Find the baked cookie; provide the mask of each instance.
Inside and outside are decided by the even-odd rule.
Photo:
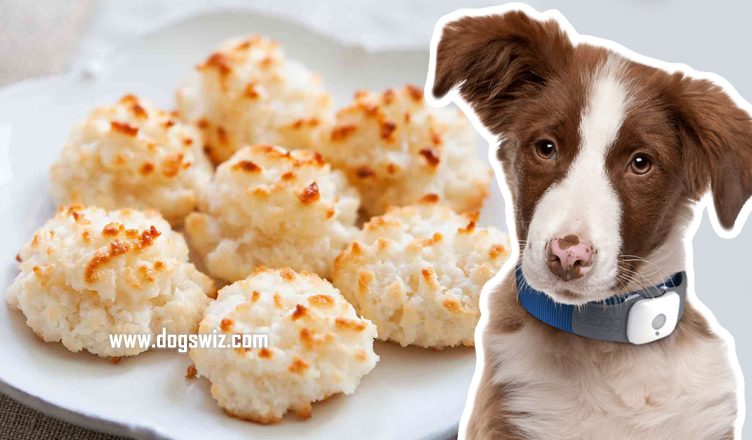
[[[208,270],[214,276],[231,282],[245,278],[256,266],[283,267],[314,272],[329,278],[334,258],[353,238],[357,231],[355,225],[359,203],[358,194],[340,171],[334,170],[316,153],[305,150],[289,150],[267,145],[258,145],[240,149],[231,159],[220,165],[201,205],[201,211],[187,216],[185,230],[192,246],[203,259]]]
[[[364,210],[369,215],[383,214],[388,207],[415,204],[425,197],[436,197],[459,212],[478,211],[487,195],[492,173],[489,164],[478,158],[476,137],[466,118],[457,110],[430,108],[424,101],[422,91],[411,85],[398,89],[389,89],[381,93],[357,92],[353,103],[337,112],[335,125],[318,149],[334,167],[345,170],[349,179],[360,191]]]
[[[200,326],[200,333],[222,333],[228,335],[267,335],[268,347],[198,348],[190,352],[197,373],[211,380],[211,394],[220,406],[232,416],[259,423],[271,423],[279,421],[289,409],[305,419],[312,414],[311,404],[338,393],[352,394],[362,377],[373,369],[379,358],[372,349],[377,330],[372,323],[357,316],[353,308],[330,283],[313,274],[295,272],[289,269],[276,270],[259,268],[247,278],[221,289],[216,300],[208,308]]]
[[[113,105],[96,109],[84,121],[73,128],[60,156],[51,169],[51,191],[58,205],[69,204],[80,204],[108,209],[128,208],[139,209],[156,208],[172,225],[180,225],[187,214],[196,208],[199,190],[210,182],[213,167],[203,151],[203,142],[199,131],[189,124],[182,123],[170,113],[159,110],[149,103],[132,95],[127,95]]]
[[[99,208],[74,206],[65,206],[58,209],[57,214],[36,232],[32,240],[18,254],[21,271],[7,292],[7,304],[25,314],[26,322],[41,339],[48,342],[61,342],[69,350],[75,352],[85,350],[102,357],[119,357],[139,354],[150,347],[113,347],[108,335],[156,335],[165,330],[169,333],[182,334],[195,332],[214,291],[212,281],[196,269],[188,260],[188,249],[181,235],[171,230],[170,225],[155,211],[118,210],[109,212]]]
[[[495,275],[509,255],[509,244],[506,235],[493,228],[480,228],[475,226],[475,216],[468,214],[458,215],[448,207],[437,203],[423,203],[418,205],[391,209],[383,216],[372,218],[364,227],[362,236],[346,248],[336,259],[333,274],[333,283],[360,314],[377,325],[379,339],[394,341],[404,346],[409,345],[438,348],[460,345],[472,346],[475,327],[479,319],[479,295],[484,284]]]
[[[197,123],[204,133],[207,151],[214,162],[219,163],[226,160],[242,146],[261,143],[281,145],[290,148],[310,148],[317,144],[322,130],[330,123],[333,99],[324,89],[320,77],[299,62],[287,59],[282,50],[276,42],[257,35],[234,39],[222,43],[202,64],[198,65],[196,74],[182,87],[177,92],[178,113],[184,118]]]

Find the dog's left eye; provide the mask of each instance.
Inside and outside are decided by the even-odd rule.
[[[538,156],[542,159],[548,159],[546,160],[556,159],[557,155],[557,149],[553,141],[547,139],[543,139],[536,142],[535,147],[536,152]]]
[[[647,173],[652,169],[653,165],[652,160],[646,155],[642,154],[638,154],[632,157],[630,164],[630,170],[635,174],[639,175],[643,175]]]

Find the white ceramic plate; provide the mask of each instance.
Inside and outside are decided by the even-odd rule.
[[[474,350],[462,348],[439,352],[378,343],[375,349],[382,359],[352,396],[339,396],[315,405],[312,419],[302,422],[291,416],[274,426],[261,426],[227,417],[211,400],[206,379],[188,380],[183,377],[190,362],[186,354],[155,350],[114,365],[85,353],[69,353],[60,344],[40,342],[26,326],[22,315],[4,307],[0,305],[0,381],[3,391],[24,403],[53,416],[99,430],[142,438],[255,438],[419,438],[452,436],[456,429],[474,367]],[[428,54],[423,52],[368,53],[360,48],[347,47],[293,24],[276,19],[244,13],[223,13],[195,17],[165,28],[118,51],[116,56],[108,60],[99,79],[85,79],[80,72],[19,84],[0,91],[0,239],[0,288],[4,291],[16,275],[15,254],[39,226],[54,213],[47,175],[49,166],[57,156],[71,126],[96,106],[112,102],[128,91],[152,99],[165,108],[171,108],[174,88],[219,41],[231,36],[256,32],[278,39],[290,57],[301,60],[320,73],[340,105],[348,101],[356,89],[380,89],[410,82],[423,86]],[[486,223],[491,214],[502,219],[503,208],[500,194],[494,186],[480,222]],[[486,146],[479,140],[478,154],[486,159]]]

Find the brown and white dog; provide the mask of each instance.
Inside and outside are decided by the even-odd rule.
[[[740,435],[744,409],[742,379],[732,340],[693,295],[689,294],[682,318],[671,336],[643,345],[598,341],[559,331],[530,316],[517,301],[514,268],[519,264],[529,285],[560,303],[580,305],[660,283],[671,274],[688,269],[686,258],[698,211],[707,204],[714,216],[714,227],[724,235],[738,233],[752,206],[746,203],[752,194],[752,123],[749,106],[722,78],[640,56],[610,42],[578,35],[557,11],[541,14],[518,4],[509,9],[451,15],[437,25],[427,88],[441,104],[455,98],[498,149],[498,178],[507,199],[507,219],[519,245],[515,256],[484,294],[484,315],[476,335],[479,362],[461,429],[468,438],[531,439],[729,439]],[[713,203],[702,197],[710,189]]]

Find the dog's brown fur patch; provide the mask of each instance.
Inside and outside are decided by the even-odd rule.
[[[610,57],[618,57],[622,65],[621,72],[629,89],[631,102],[617,138],[606,159],[606,170],[623,206],[621,254],[625,256],[619,267],[622,277],[640,267],[641,261],[663,244],[682,214],[711,186],[719,221],[726,228],[731,228],[745,203],[752,195],[752,121],[747,113],[736,106],[720,87],[706,80],[692,79],[681,73],[671,73],[624,59],[606,49],[585,44],[573,46],[554,21],[539,22],[520,12],[510,12],[502,16],[466,17],[445,25],[437,50],[433,94],[443,96],[455,85],[489,131],[505,138],[498,151],[514,200],[518,237],[526,237],[535,207],[547,189],[563,179],[580,150],[579,118],[585,105],[592,75]],[[636,153],[646,153],[655,166],[643,176],[630,173],[629,164]],[[551,140],[557,148],[557,160],[543,160],[535,152],[535,144],[542,140]]]

